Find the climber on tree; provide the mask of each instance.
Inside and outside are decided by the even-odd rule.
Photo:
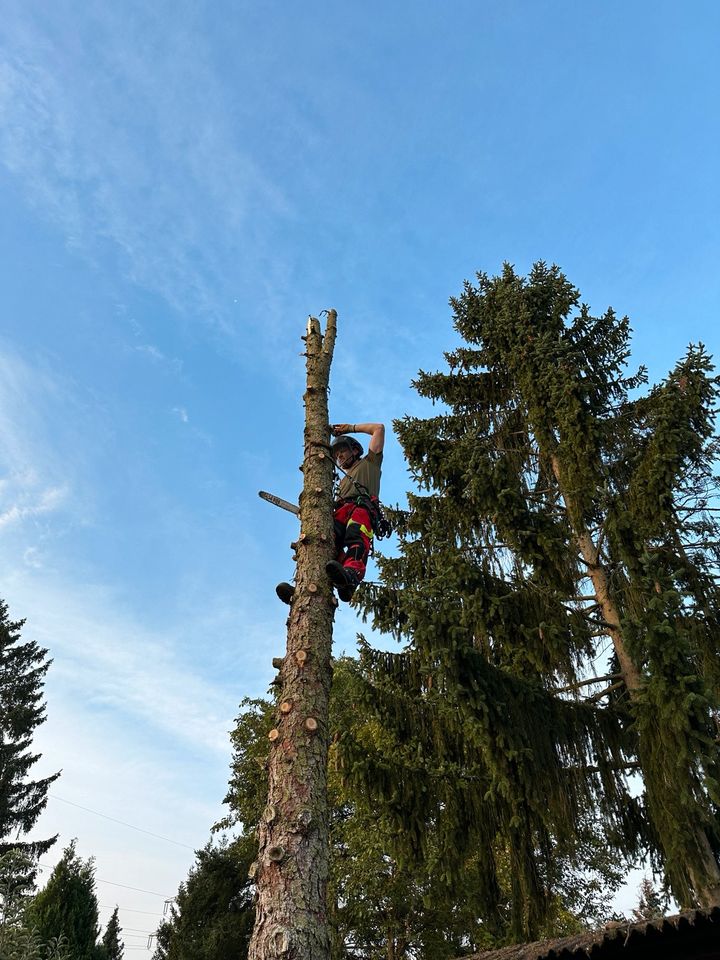
[[[338,488],[334,511],[334,523],[336,558],[325,565],[328,576],[336,587],[340,599],[347,602],[351,599],[357,586],[363,579],[379,513],[378,501],[385,432],[384,423],[364,423],[352,424],[342,423],[332,425],[331,430],[336,439],[331,444],[332,457],[342,476]],[[275,587],[278,596],[284,603],[290,603],[295,590],[291,584],[284,582]],[[370,435],[368,454],[363,457],[363,446],[350,433],[364,433]]]
[[[358,585],[364,577],[376,522],[376,506],[379,496],[385,429],[383,423],[363,423],[359,424],[334,424],[331,429],[336,438],[331,445],[332,456],[337,466],[344,475],[340,481],[334,513],[336,559],[327,563],[326,570],[331,580],[336,586],[340,600],[349,601]],[[370,435],[368,453],[363,457],[363,446],[350,433],[365,433]]]

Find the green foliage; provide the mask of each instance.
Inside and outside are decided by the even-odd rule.
[[[254,919],[254,912],[248,870],[257,850],[255,840],[248,836],[242,836],[230,843],[210,844],[197,853],[196,863],[191,869],[187,880],[180,888],[169,919],[163,922],[158,929],[154,960],[240,960],[246,956]]]
[[[638,907],[632,910],[634,921],[649,921],[658,919],[666,915],[668,904],[668,894],[657,890],[652,882],[648,877],[644,877],[639,886]]]
[[[363,705],[365,683],[359,662],[346,658],[335,661],[331,699],[331,743],[328,786],[331,811],[331,867],[329,894],[333,960],[355,957],[404,960],[420,956],[443,960],[497,945],[507,937],[512,915],[513,862],[509,850],[497,851],[498,873],[493,879],[492,910],[487,911],[488,874],[481,852],[449,847],[440,832],[429,842],[425,858],[405,857],[398,839],[398,818],[393,803],[378,803],[376,794],[348,775],[345,741],[352,740],[364,757],[371,757],[379,765],[394,748],[384,728]],[[620,881],[620,874],[608,860],[607,846],[589,826],[584,832],[583,874],[559,857],[554,865],[557,892],[546,910],[546,924],[538,929],[543,934],[571,932],[606,915],[608,897]],[[233,753],[232,777],[227,801],[231,811],[221,827],[241,826],[248,839],[263,811],[267,790],[268,732],[273,725],[274,705],[268,701],[246,700],[232,735]],[[158,954],[158,960],[173,957],[193,959],[196,953]],[[204,923],[210,923],[214,907],[209,903]],[[448,770],[445,775],[451,788],[453,775]],[[254,859],[254,843],[246,858]]]
[[[26,851],[12,849],[0,857],[0,959],[5,960],[72,960],[65,938],[61,937],[43,941],[38,932],[29,926],[26,915],[34,890],[33,878],[35,871],[34,862]]]
[[[48,787],[60,774],[34,781],[28,779],[29,770],[41,756],[31,751],[33,732],[45,719],[45,708],[43,700],[43,682],[51,661],[47,657],[47,652],[34,642],[21,642],[21,631],[24,621],[13,622],[9,619],[7,605],[0,601],[0,855],[14,849],[23,850],[35,858],[43,854],[52,846],[56,838],[27,842],[18,838],[30,832],[46,805]]]
[[[118,907],[116,906],[106,928],[105,932],[102,938],[102,945],[101,960],[123,960],[124,952],[124,946],[120,937],[121,931],[118,913]]]
[[[400,556],[379,558],[381,586],[365,585],[357,597],[366,618],[407,645],[402,653],[388,654],[363,645],[359,673],[362,706],[383,732],[376,754],[350,734],[341,742],[348,777],[393,819],[398,857],[430,859],[434,842],[453,853],[444,868],[457,876],[472,851],[484,862],[484,916],[503,911],[499,878],[509,857],[514,934],[532,937],[551,916],[558,858],[578,868],[584,855],[578,823],[608,841],[618,864],[647,847],[663,862],[677,899],[690,903],[708,882],[707,861],[697,830],[717,850],[718,764],[714,715],[717,708],[720,595],[717,582],[719,530],[711,510],[718,446],[712,432],[719,385],[703,346],[691,347],[664,383],[639,396],[646,372],[628,373],[630,324],[611,310],[594,318],[560,270],[538,262],[526,279],[507,266],[498,278],[481,274],[452,302],[456,329],[467,344],[447,354],[448,373],[420,373],[414,386],[442,411],[426,418],[407,417],[394,424],[418,490],[408,495],[408,509],[394,511]],[[623,646],[639,675],[639,688],[585,686],[612,640]],[[602,570],[618,620],[614,633],[603,616],[592,574]],[[640,765],[646,793],[636,802],[627,790],[625,771],[629,764]]]
[[[102,947],[98,945],[98,904],[95,891],[94,860],[83,861],[76,853],[73,840],[55,867],[45,887],[35,897],[27,912],[28,921],[43,942],[49,942],[63,938],[73,960],[103,960]]]

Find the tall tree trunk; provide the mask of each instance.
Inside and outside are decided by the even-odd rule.
[[[327,393],[336,332],[336,311],[328,313],[324,338],[319,321],[311,317],[307,325],[306,346],[307,385],[305,394],[304,481],[300,502],[301,532],[298,539],[295,592],[288,620],[287,648],[280,672],[281,695],[275,728],[270,733],[269,785],[268,802],[258,829],[259,853],[250,871],[257,884],[256,919],[247,960],[330,960],[330,944],[327,904],[327,884],[329,865],[329,818],[327,794],[328,717],[332,667],[331,654],[334,611],[337,605],[324,566],[334,555],[332,496],[333,468],[328,448],[329,424]]]
[[[600,558],[600,553],[589,532],[576,518],[577,513],[565,492],[557,455],[551,455],[553,471],[570,517],[577,544],[587,568],[608,635],[611,639],[621,672],[631,703],[636,703],[640,694],[643,681],[639,670],[629,653],[622,632],[619,613],[611,592],[608,573]],[[694,890],[701,905],[705,906],[720,903],[720,868],[706,833],[700,824],[692,824],[694,839],[703,868],[701,872],[688,865],[687,870]]]
[[[551,454],[551,460],[554,474],[574,532],[577,546],[587,567],[588,575],[593,585],[597,602],[617,657],[623,680],[631,696],[641,688],[641,675],[626,647],[621,629],[620,616],[610,590],[608,572],[600,561],[599,551],[589,531],[578,519],[578,511],[566,492],[559,461],[556,454]]]

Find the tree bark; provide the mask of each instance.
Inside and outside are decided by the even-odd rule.
[[[327,395],[336,331],[336,311],[329,310],[324,337],[318,319],[308,319],[306,342],[307,385],[305,394],[304,481],[300,502],[301,532],[298,539],[295,592],[288,619],[287,648],[280,671],[281,691],[275,728],[271,731],[268,802],[258,828],[259,855],[250,872],[257,885],[256,918],[247,960],[330,960],[327,896],[329,861],[329,817],[327,795],[327,761],[329,742],[329,705],[333,619],[337,604],[324,567],[334,555],[332,495],[333,469],[327,441],[330,435]]]
[[[641,673],[627,649],[621,627],[619,612],[612,596],[607,570],[600,560],[600,553],[589,531],[576,520],[571,520],[577,544],[592,582],[602,617],[606,624],[606,631],[612,642],[618,661],[623,681],[628,691],[631,703],[636,702],[640,695],[643,683]],[[701,825],[693,824],[692,830],[704,871],[704,875],[688,866],[688,874],[699,902],[703,906],[720,903],[720,868],[705,831]],[[571,518],[573,514],[572,506],[564,490],[560,466],[557,456],[552,455],[552,467],[562,496]]]
[[[618,661],[623,680],[631,696],[641,688],[641,677],[638,669],[627,651],[621,629],[619,612],[611,595],[607,571],[600,561],[599,552],[589,531],[572,518],[576,512],[565,491],[559,460],[553,453],[551,459],[554,474],[562,497],[570,517],[577,544],[595,592],[594,596],[606,626],[606,631],[612,642]]]

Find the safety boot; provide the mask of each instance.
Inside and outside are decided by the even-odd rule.
[[[359,581],[355,573],[341,564],[337,560],[328,561],[325,568],[329,578],[336,588],[339,599],[345,602],[350,601],[357,587]]]
[[[287,582],[281,582],[276,587],[276,593],[281,601],[289,605],[291,604],[295,591],[295,587],[291,584]]]

